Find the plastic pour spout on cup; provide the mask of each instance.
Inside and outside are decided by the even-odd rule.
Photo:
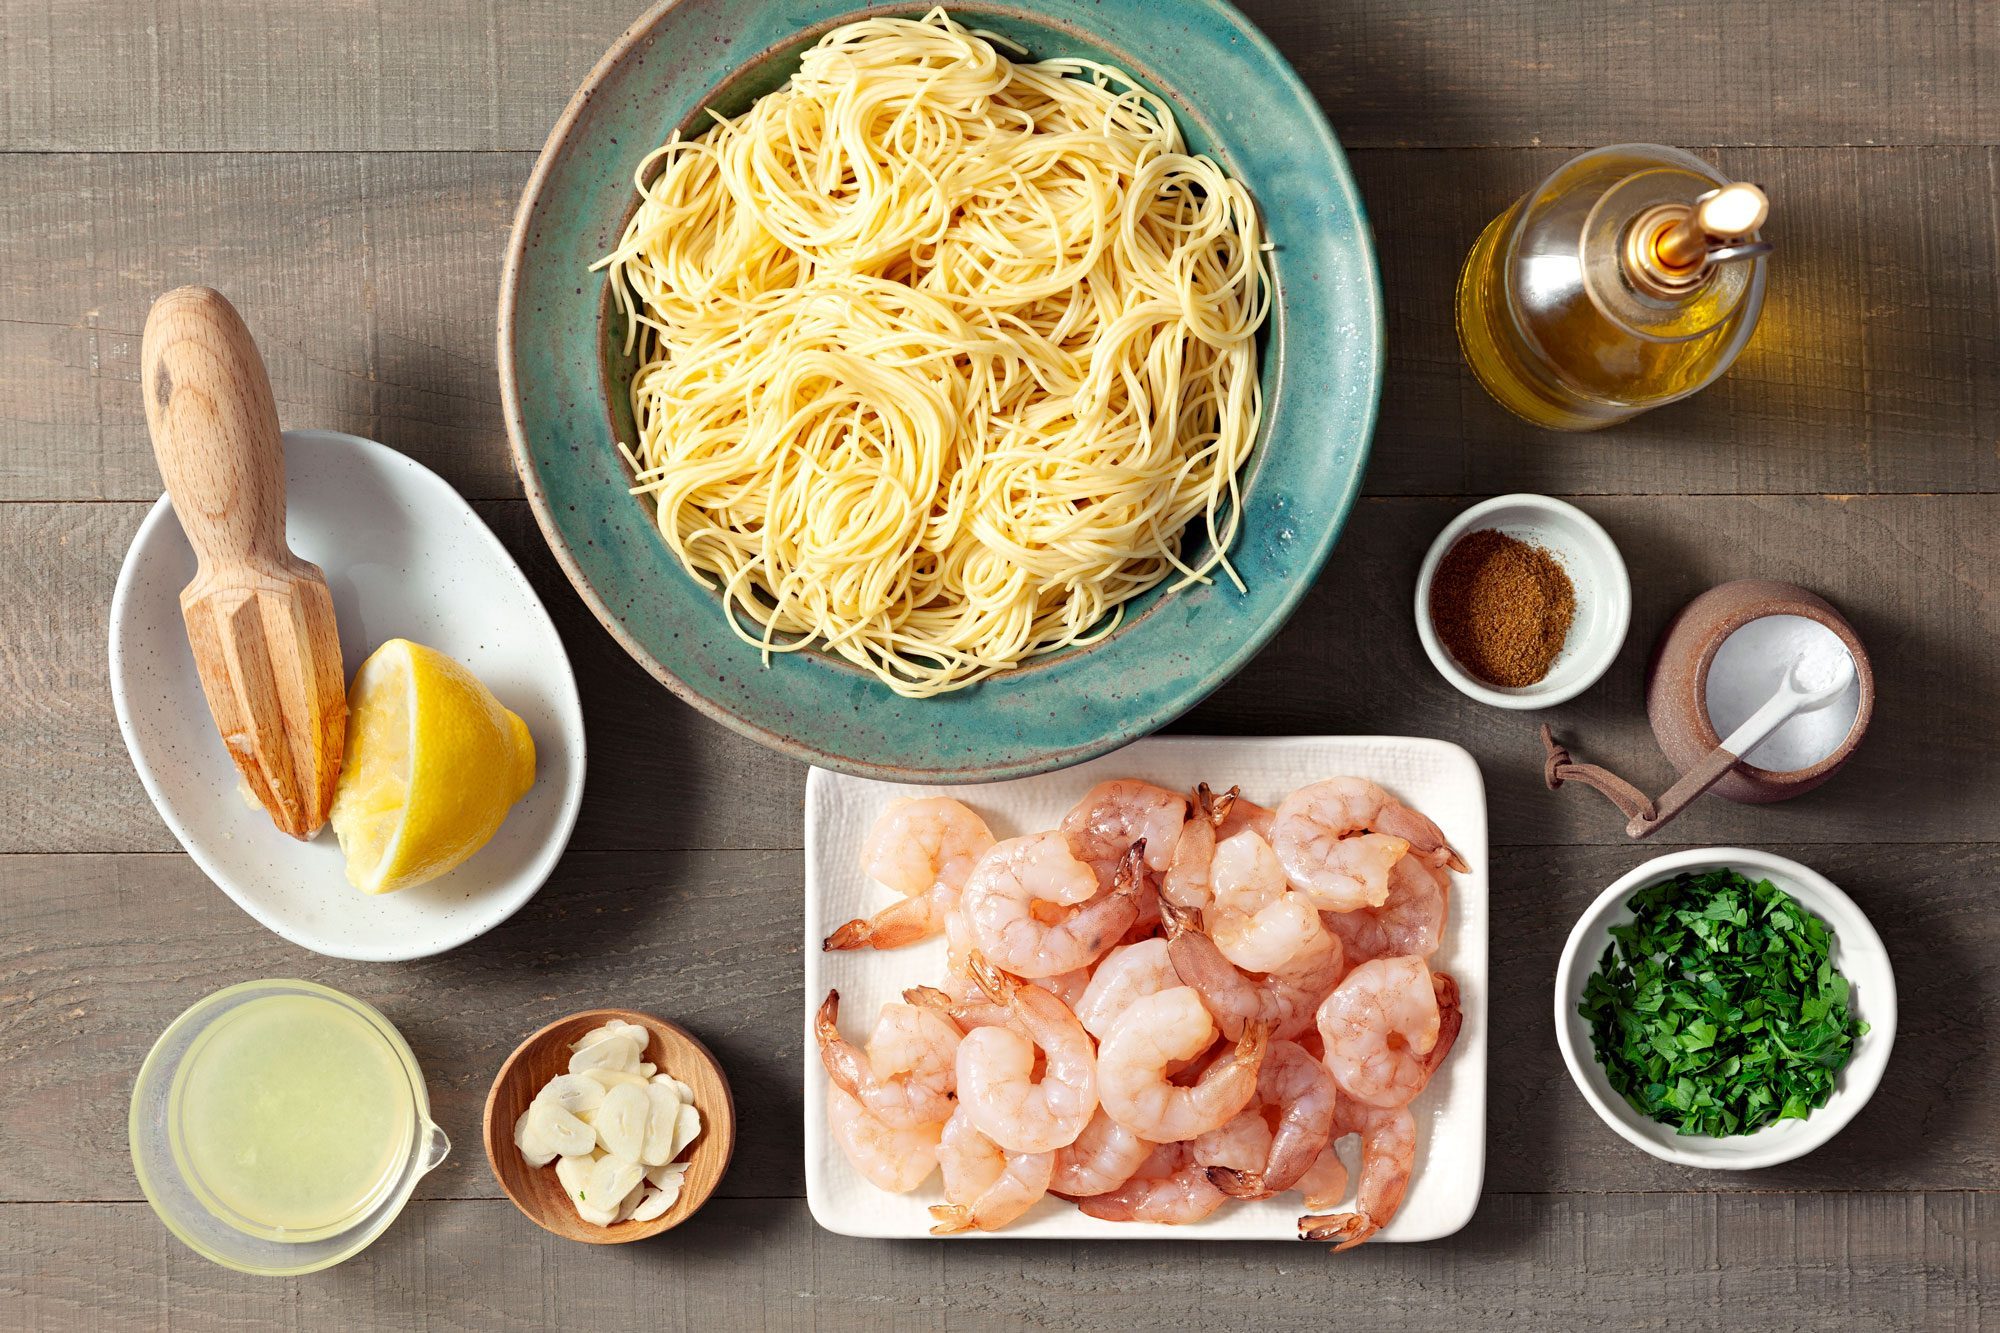
[[[365,1248],[396,1219],[420,1179],[448,1155],[447,1136],[433,1123],[421,1069],[400,1033],[372,1005],[305,980],[265,980],[232,985],[197,1002],[167,1027],[143,1063],[134,1088],[128,1128],[137,1179],[154,1211],[177,1238],[217,1264],[248,1273],[277,1276],[307,1273],[339,1264]]]

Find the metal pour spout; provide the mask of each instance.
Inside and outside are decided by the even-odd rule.
[[[1769,200],[1759,186],[1739,181],[1702,194],[1692,205],[1665,204],[1648,210],[1635,219],[1626,235],[1625,268],[1634,287],[1648,295],[1671,300],[1693,291],[1715,264],[1735,261],[1770,251],[1769,242],[1743,240],[1755,234],[1769,215]]]

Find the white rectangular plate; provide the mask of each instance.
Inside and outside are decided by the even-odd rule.
[[[1113,777],[1139,778],[1179,791],[1205,780],[1219,789],[1238,784],[1249,799],[1271,805],[1299,785],[1325,777],[1356,774],[1377,781],[1434,820],[1472,868],[1454,879],[1447,931],[1433,965],[1459,981],[1465,1020],[1455,1050],[1414,1106],[1419,1135],[1416,1165],[1402,1208],[1376,1239],[1423,1242],[1456,1233],[1472,1217],[1481,1188],[1485,1151],[1488,972],[1487,833],[1483,785],[1475,762],[1461,747],[1437,740],[1389,737],[1211,738],[1155,737],[1059,773],[1001,783],[948,787],[903,786],[812,769],[806,786],[805,1005],[805,1159],[809,1205],[816,1222],[832,1232],[859,1237],[913,1238],[929,1236],[929,1205],[943,1201],[936,1176],[910,1195],[892,1195],[868,1183],[847,1162],[825,1125],[826,1077],[812,1034],[813,1014],[830,987],[841,991],[843,1024],[852,1038],[864,1037],[880,1007],[912,985],[937,983],[945,972],[942,940],[894,951],[824,952],[821,941],[837,925],[887,906],[895,897],[860,871],[860,846],[872,822],[893,800],[916,795],[952,795],[980,813],[999,839],[1051,828],[1094,783]],[[1101,1221],[1053,1197],[995,1236],[1042,1239],[1296,1239],[1301,1200],[1296,1194],[1257,1203],[1232,1203],[1200,1223],[1179,1227]],[[1350,1139],[1345,1152],[1351,1171],[1358,1166]]]

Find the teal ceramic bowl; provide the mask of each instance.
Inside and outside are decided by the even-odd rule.
[[[957,19],[1018,41],[1036,58],[1075,54],[1114,64],[1170,100],[1192,150],[1213,155],[1254,194],[1273,244],[1274,310],[1262,347],[1266,415],[1248,472],[1243,526],[1230,556],[1249,588],[1240,594],[1226,582],[1154,591],[1130,606],[1118,632],[1092,647],[1048,655],[1009,675],[934,699],[903,699],[848,664],[811,652],[776,655],[768,667],[727,629],[718,596],[684,573],[655,529],[650,505],[634,497],[615,440],[631,438],[622,325],[590,265],[614,245],[635,204],[633,174],[644,156],[710,104],[732,115],[791,75],[800,52],[834,26],[869,13],[922,14],[922,5],[856,5],[853,0],[676,0],[642,17],[601,60],[556,125],[521,200],[503,276],[498,329],[502,395],[516,465],[545,535],[580,595],[630,654],[694,707],[775,749],[829,768],[895,781],[984,781],[1048,771],[1093,757],[1164,726],[1228,679],[1275,634],[1320,572],[1360,488],[1382,380],[1384,348],[1379,280],[1366,218],[1345,158],[1311,95],[1272,45],[1233,9],[1217,0],[978,0],[949,7]]]

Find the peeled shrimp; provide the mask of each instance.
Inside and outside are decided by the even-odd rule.
[[[1160,1143],[1137,1173],[1117,1189],[1078,1201],[1080,1211],[1103,1220],[1185,1224],[1204,1219],[1226,1201],[1226,1196],[1210,1182],[1204,1169],[1195,1161],[1189,1146],[1183,1143]]]
[[[1335,1126],[1336,1134],[1360,1133],[1362,1164],[1356,1207],[1353,1212],[1299,1218],[1301,1239],[1340,1242],[1334,1246],[1335,1253],[1362,1243],[1392,1219],[1406,1192],[1415,1157],[1415,1120],[1407,1108],[1377,1108],[1343,1097]]]
[[[1222,1125],[1190,1141],[1195,1162],[1205,1168],[1226,1168],[1236,1172],[1249,1172],[1261,1169],[1270,1151],[1272,1130],[1257,1099],[1253,1098],[1250,1105]]]
[[[1234,1039],[1250,1023],[1267,1023],[1274,1038],[1291,1039],[1309,1030],[1322,1001],[1340,979],[1344,967],[1339,939],[1327,933],[1313,951],[1295,960],[1282,971],[1258,979],[1245,975],[1222,954],[1214,942],[1199,930],[1193,912],[1169,908],[1166,913],[1170,956],[1180,981],[1198,992],[1223,1034]]]
[[[1150,1156],[1155,1147],[1109,1117],[1101,1107],[1074,1143],[1056,1150],[1050,1191],[1074,1199],[1106,1193],[1127,1182]]]
[[[1099,1107],[1098,1072],[1091,1037],[1062,1002],[1041,987],[1015,982],[976,955],[971,965],[994,1001],[1008,1008],[1014,1025],[977,1028],[965,1036],[957,1050],[956,1071],[960,1112],[969,1114],[972,1124],[1003,1148],[1016,1153],[1046,1153],[1075,1141]],[[1037,1051],[1041,1057],[1041,1075],[1036,1077]]]
[[[867,1112],[859,1101],[830,1080],[828,1087],[828,1122],[833,1137],[857,1171],[872,1184],[891,1193],[907,1193],[921,1185],[938,1165],[938,1147],[943,1124],[930,1124],[907,1128],[893,1128]]]
[[[943,932],[974,864],[994,845],[992,835],[976,813],[948,797],[904,800],[892,805],[873,825],[861,853],[864,872],[906,897],[870,917],[848,921],[826,938],[825,949],[899,948]]]
[[[1269,841],[1271,834],[1275,811],[1242,798],[1233,787],[1230,793],[1233,799],[1229,807],[1223,814],[1217,829],[1217,838],[1224,839],[1246,830],[1252,831]]]
[[[1216,1026],[1197,991],[1183,985],[1140,998],[1124,1009],[1098,1048],[1097,1070],[1100,1095],[1108,1115],[1143,1138],[1160,1143],[1192,1139],[1221,1125],[1246,1107],[1254,1093],[1268,1031],[1262,1023],[1246,1024],[1234,1051],[1211,1064],[1191,1087],[1170,1082],[1169,1066],[1205,1053],[1215,1036]]]
[[[1255,833],[1247,830],[1222,841],[1214,850],[1211,877],[1212,901],[1204,918],[1208,933],[1224,956],[1245,971],[1264,973],[1280,971],[1298,959],[1323,950],[1325,929],[1313,900],[1291,888],[1285,872],[1269,845]]]
[[[1191,813],[1184,824],[1159,886],[1160,897],[1169,904],[1200,909],[1208,907],[1212,895],[1211,880],[1212,863],[1217,843],[1217,827],[1234,807],[1237,797],[1235,787],[1220,796],[1214,795],[1206,783],[1198,785],[1190,800]]]
[[[1252,1168],[1235,1167],[1231,1164],[1211,1163],[1210,1177],[1217,1187],[1236,1198],[1268,1198],[1293,1187],[1311,1170],[1331,1140],[1337,1106],[1336,1085],[1324,1065],[1298,1045],[1288,1041],[1272,1041],[1259,1075],[1256,1103],[1264,1112],[1276,1111],[1278,1118],[1265,1157]]]
[[[1349,1182],[1349,1171],[1336,1149],[1330,1143],[1293,1187],[1303,1196],[1305,1208],[1314,1212],[1330,1211],[1337,1206],[1346,1195]]]
[[[1358,778],[1331,778],[1298,788],[1278,807],[1272,823],[1271,844],[1293,885],[1327,911],[1345,911],[1381,905],[1388,895],[1388,872],[1407,851],[1437,864],[1463,870],[1466,865],[1446,843],[1438,826],[1373,782]]]
[[[947,1203],[929,1208],[937,1223],[930,1228],[933,1234],[950,1234],[971,1229],[994,1231],[1021,1217],[1048,1192],[1055,1154],[1008,1152],[982,1133],[962,1109],[945,1124],[937,1151]]]
[[[1326,913],[1322,919],[1326,927],[1342,939],[1348,963],[1356,964],[1378,958],[1396,956],[1428,957],[1438,949],[1447,916],[1449,884],[1449,873],[1415,856],[1404,856],[1390,870],[1388,898],[1380,906],[1339,913]]]
[[[844,1038],[838,1028],[838,992],[830,989],[816,1017],[815,1028],[822,1061],[832,1082],[861,1103],[868,1113],[891,1128],[906,1129],[941,1123],[952,1115],[958,1031],[939,1015],[910,1004],[885,1004],[876,1034],[867,1054]]]
[[[1121,860],[1134,844],[1145,843],[1147,868],[1158,874],[1168,868],[1189,809],[1186,797],[1145,782],[1121,779],[1098,783],[1062,819],[1060,829],[1077,858],[1095,867],[1101,885],[1111,885]]]
[[[1156,938],[1110,950],[1101,960],[1072,1010],[1091,1036],[1102,1040],[1115,1020],[1131,1002],[1146,995],[1183,984],[1175,972],[1166,940]]]
[[[1431,972],[1421,957],[1396,957],[1366,962],[1346,976],[1321,1005],[1317,1015],[1318,1031],[1324,1043],[1326,1065],[1345,1095],[1370,1105],[1388,1108],[1404,1106],[1421,1091],[1454,1042],[1460,1025],[1457,985],[1449,975]]]
[[[1069,842],[1059,833],[1047,832],[997,843],[972,871],[959,904],[978,950],[1000,969],[1030,979],[1056,976],[1091,964],[1113,945],[1138,916],[1139,859],[1143,854],[1143,842],[1121,852],[1122,860],[1110,891],[1100,894],[1098,879],[1091,867],[1071,854]]]

